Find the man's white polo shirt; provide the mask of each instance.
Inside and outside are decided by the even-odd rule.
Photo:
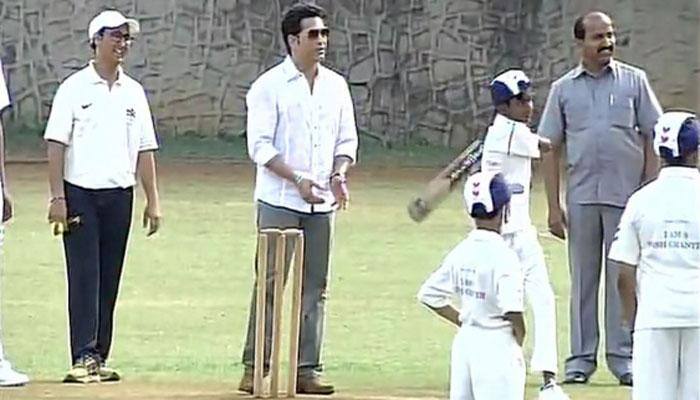
[[[63,143],[66,147],[65,157],[64,178],[67,182],[86,189],[123,188],[134,186],[136,182],[136,171],[138,152],[158,149],[151,113],[143,87],[120,68],[117,80],[110,89],[106,81],[98,75],[91,60],[86,67],[68,77],[59,87],[56,93],[44,137],[47,140]]]
[[[474,326],[489,329],[497,329],[510,326],[510,322],[502,318],[505,314],[511,312],[523,312],[523,289],[524,283],[517,255],[508,246],[500,234],[487,230],[477,229],[469,233],[468,237],[455,247],[446,257],[441,265],[424,283],[419,291],[418,298],[422,303],[434,308],[440,308],[451,304],[453,295],[458,295],[461,301],[460,318],[463,326]]]
[[[696,168],[674,167],[663,167],[658,178],[632,195],[626,207],[609,254],[609,259],[637,266],[637,300],[638,304],[635,329],[700,327],[700,173]]]

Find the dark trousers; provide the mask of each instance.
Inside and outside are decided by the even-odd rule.
[[[113,327],[113,318],[131,221],[133,202],[133,188],[100,189],[96,190],[86,189],[65,182],[65,194],[69,218],[78,216],[80,221],[69,226],[69,232],[63,235],[64,247],[67,267],[68,289],[68,301],[72,362],[75,363],[81,356],[89,354],[104,362],[107,358],[111,347]]]

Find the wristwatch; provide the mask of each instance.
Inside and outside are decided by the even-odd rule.
[[[338,178],[342,181],[340,182],[346,182],[346,175],[340,172],[334,172],[334,173],[330,175],[329,181],[331,181],[335,178]]]

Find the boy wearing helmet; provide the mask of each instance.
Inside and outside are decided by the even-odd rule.
[[[460,328],[452,345],[450,392],[450,400],[478,400],[483,399],[522,400],[524,396],[525,370],[521,347],[525,336],[525,326],[523,318],[523,279],[516,254],[510,249],[499,232],[511,197],[508,185],[500,174],[480,172],[468,178],[464,191],[466,209],[475,222],[476,228],[448,254],[438,269],[429,276],[420,289],[418,299],[437,314]],[[459,296],[461,303],[459,311],[452,304],[452,296]]]
[[[540,390],[539,400],[565,400],[569,398],[556,383],[557,359],[556,314],[554,294],[549,279],[543,251],[537,237],[537,232],[532,223],[529,212],[532,169],[532,159],[540,158],[540,150],[549,151],[550,141],[533,133],[528,126],[533,112],[533,102],[530,90],[530,80],[525,73],[519,70],[511,69],[495,77],[490,86],[492,98],[496,113],[492,124],[487,131],[481,165],[483,171],[500,172],[509,184],[512,195],[510,211],[502,227],[502,234],[507,244],[517,255],[523,269],[525,295],[532,308],[534,317],[534,346],[530,366],[532,371],[541,372],[543,376],[543,385]]]
[[[700,125],[695,115],[685,112],[667,112],[662,115],[655,126],[653,143],[656,154],[662,159],[662,167],[657,179],[637,191],[630,198],[623,213],[608,256],[621,264],[618,284],[623,306],[623,318],[633,330],[632,366],[634,379],[633,400],[700,400],[700,173],[697,168]]]

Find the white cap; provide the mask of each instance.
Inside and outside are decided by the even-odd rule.
[[[697,147],[699,131],[696,124],[686,124],[687,119],[695,119],[695,115],[687,112],[675,111],[663,113],[655,124],[654,133],[654,140],[653,144],[656,154],[661,156],[677,158],[689,151],[695,151]],[[661,149],[667,149],[662,155]]]
[[[140,30],[140,26],[137,20],[127,18],[117,10],[106,10],[94,17],[90,22],[88,28],[88,40],[92,43],[96,34],[103,28],[116,28],[126,24],[128,25],[130,35],[134,36],[138,34]]]
[[[523,71],[516,69],[511,69],[500,74],[493,79],[490,84],[493,103],[496,105],[505,102],[527,90],[530,86],[530,79]]]
[[[510,201],[510,191],[507,183],[501,174],[496,172],[479,172],[469,177],[465,185],[463,194],[467,211],[473,217],[478,208],[487,213],[491,213],[500,209]]]

